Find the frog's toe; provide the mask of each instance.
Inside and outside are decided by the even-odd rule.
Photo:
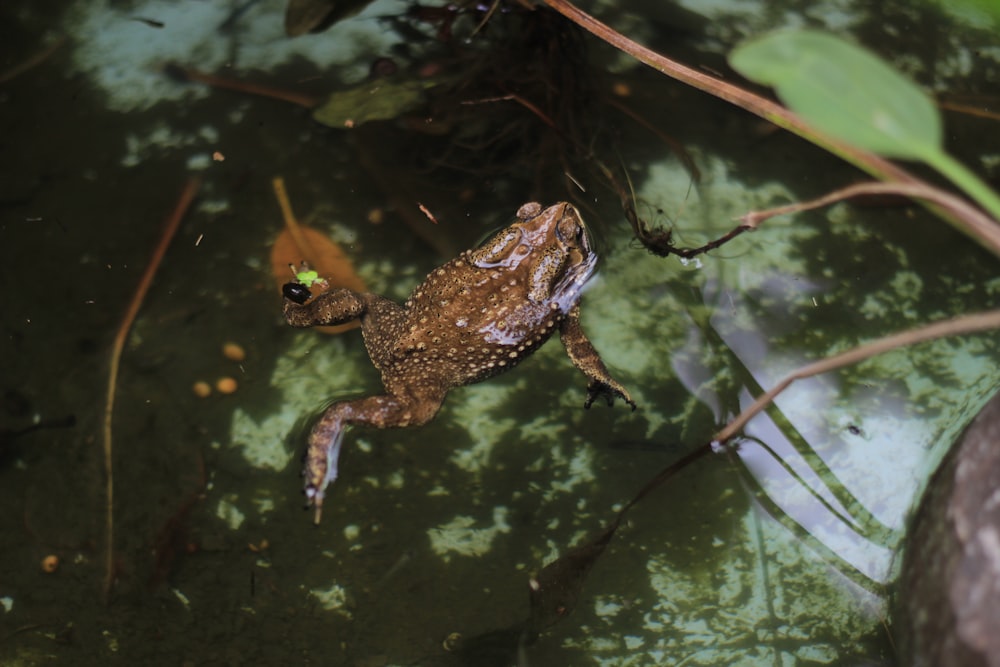
[[[599,396],[603,396],[609,406],[613,406],[615,398],[620,398],[634,410],[637,406],[628,393],[623,387],[609,384],[602,382],[593,382],[588,387],[588,395],[584,405],[585,409],[589,409],[594,402]]]
[[[320,523],[324,492],[316,486],[310,483],[305,486],[303,492],[306,497],[306,503],[304,507],[307,510],[311,508],[314,510],[314,523],[318,525]]]
[[[631,397],[624,389],[618,394],[626,404],[630,406],[631,410],[634,411],[637,409],[637,405],[635,401]]]
[[[613,397],[609,394],[607,386],[597,382],[593,382],[588,386],[587,395],[584,405],[584,409],[589,409],[598,397],[604,396],[610,406],[613,402]]]

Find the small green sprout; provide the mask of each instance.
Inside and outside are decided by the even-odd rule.
[[[303,261],[298,268],[294,264],[289,264],[289,268],[294,276],[296,282],[308,288],[315,287],[321,290],[327,289],[329,285],[325,278],[320,277],[317,271],[312,269],[307,262]]]
[[[311,287],[317,281],[321,280],[317,272],[311,269],[296,272],[296,280],[307,287]]]

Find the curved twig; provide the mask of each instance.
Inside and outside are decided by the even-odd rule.
[[[803,366],[788,375],[772,388],[757,398],[751,406],[744,410],[714,437],[715,442],[725,442],[741,431],[751,419],[767,407],[775,398],[795,381],[824,373],[858,363],[879,354],[898,348],[945,337],[979,332],[1000,328],[1000,309],[961,316],[891,335],[851,349],[844,352]]]
[[[103,589],[105,603],[109,600],[111,588],[114,581],[113,483],[112,438],[113,413],[117,379],[121,356],[127,336],[168,246],[188,208],[200,188],[200,179],[192,178],[186,184],[176,206],[168,218],[162,235],[144,272],[114,339],[109,366],[109,378],[104,415],[103,434],[104,466],[106,479],[105,538],[105,577]]]
[[[67,41],[66,36],[60,36],[46,47],[42,50],[29,58],[1,73],[0,74],[0,83],[4,83],[39,65],[47,59],[60,47]]]
[[[867,195],[898,195],[927,201],[953,213],[956,223],[966,233],[981,240],[984,245],[996,254],[1000,256],[1000,228],[993,219],[965,200],[948,192],[924,183],[876,182],[858,183],[841,189],[815,199],[761,211],[753,211],[738,218],[747,229],[756,229],[759,224],[767,219],[780,215],[795,213],[828,205],[849,198]]]

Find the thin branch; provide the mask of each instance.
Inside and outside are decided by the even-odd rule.
[[[849,366],[894,349],[946,337],[980,332],[1000,328],[1000,309],[986,312],[961,316],[891,335],[801,367],[785,377],[774,387],[758,397],[750,407],[744,410],[714,437],[714,442],[725,442],[741,431],[751,419],[767,407],[775,398],[795,381]]]
[[[33,56],[12,67],[0,74],[0,83],[4,83],[39,65],[47,59],[60,47],[65,43],[67,38],[64,35],[55,40],[41,51],[37,53]]]
[[[200,179],[192,178],[187,182],[173,211],[168,218],[162,235],[144,272],[114,339],[109,366],[109,377],[104,416],[103,441],[106,494],[105,523],[106,527],[104,599],[108,602],[114,578],[113,464],[112,431],[115,393],[120,361],[127,336],[169,244],[186,212],[200,188]]]
[[[292,209],[283,177],[277,176],[272,179],[272,186],[282,214],[283,220],[300,255],[312,268],[316,268],[320,265],[311,251],[310,245],[304,237],[301,229]]]
[[[868,195],[898,195],[927,201],[953,213],[956,224],[967,234],[980,239],[985,246],[996,254],[1000,256],[1000,228],[994,220],[965,200],[940,189],[924,183],[870,182],[852,185],[812,200],[761,211],[753,211],[738,218],[746,228],[755,229],[763,221],[779,215],[790,214],[821,207],[853,197]]]
[[[1000,113],[995,112],[988,109],[952,101],[937,100],[937,104],[939,108],[977,117],[1000,121]]]
[[[314,109],[323,102],[323,98],[306,94],[274,87],[217,76],[213,74],[202,72],[193,68],[187,68],[175,63],[169,63],[164,68],[164,73],[175,80],[201,83],[209,86],[288,102],[310,110]]]
[[[575,6],[567,0],[545,0],[546,4],[587,31],[656,70],[681,82],[733,104],[795,134],[836,155],[880,180],[908,184],[930,186],[897,165],[874,153],[850,145],[812,127],[798,116],[779,104],[728,82],[683,65],[629,39]],[[963,218],[954,208],[941,206],[932,199],[928,199],[936,213],[971,235],[995,254],[1000,254],[994,235],[986,239],[978,233],[980,227]]]
[[[701,173],[690,153],[684,147],[679,141],[664,132],[637,112],[633,110],[625,104],[609,96],[607,102],[664,142],[668,147],[681,161],[695,183],[701,182]]]

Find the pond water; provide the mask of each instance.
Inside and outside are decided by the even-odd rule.
[[[734,442],[682,467],[630,509],[603,552],[558,575],[563,595],[544,624],[530,619],[529,585],[546,565],[598,536],[651,478],[700,447],[756,396],[805,363],[893,332],[996,304],[996,259],[915,204],[896,201],[837,206],[775,220],[694,261],[657,258],[635,243],[616,194],[586,171],[595,162],[552,159],[553,131],[524,103],[528,84],[492,99],[470,96],[486,118],[507,102],[524,113],[509,125],[536,146],[483,140],[475,118],[437,128],[425,118],[378,122],[351,130],[319,124],[300,105],[173,80],[162,73],[168,62],[321,98],[363,79],[378,56],[452,71],[477,45],[461,42],[475,21],[463,14],[442,50],[441,18],[403,19],[408,5],[384,0],[322,33],[286,39],[281,2],[152,2],[7,3],[0,11],[4,72],[53,47],[43,60],[0,84],[0,134],[5,155],[0,193],[0,255],[4,264],[0,448],[0,663],[15,665],[54,664],[617,665],[894,665],[889,607],[910,510],[947,447],[998,386],[1000,346],[994,334],[943,340],[889,353],[848,369],[795,383]],[[583,407],[587,384],[554,340],[513,372],[451,393],[436,420],[420,429],[352,429],[319,526],[303,511],[299,465],[308,427],[329,401],[381,392],[358,331],[332,336],[286,326],[269,252],[283,225],[271,183],[281,175],[301,221],[339,241],[372,291],[402,301],[432,268],[510,220],[522,202],[574,199],[595,234],[602,261],[582,300],[582,327],[640,407]],[[599,94],[569,98],[614,145],[596,159],[628,171],[642,217],[673,230],[676,244],[694,246],[726,233],[743,213],[813,197],[863,178],[848,165],[733,108],[641,68],[587,37],[574,37],[573,81],[588,50]],[[1000,60],[996,34],[918,3],[691,3],[607,3],[591,9],[634,38],[708,71],[725,71],[724,53],[743,38],[774,25],[825,27],[871,45],[935,93],[988,94]],[[181,189],[194,176],[200,186],[129,332],[118,373],[113,425],[114,533],[107,595],[105,401],[113,340]],[[996,184],[1000,150],[996,120],[947,114],[948,151]],[[235,378],[236,392],[196,396],[193,384]],[[242,361],[222,355],[227,341],[243,347]],[[525,20],[514,7],[493,21]]]

